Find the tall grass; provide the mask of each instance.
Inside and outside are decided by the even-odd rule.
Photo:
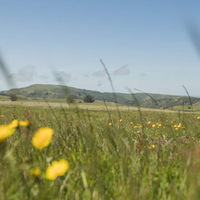
[[[31,122],[29,128],[24,127],[20,127],[15,134],[0,144],[0,199],[111,199],[199,199],[199,185],[198,176],[200,172],[199,165],[199,156],[200,148],[198,145],[200,134],[199,128],[200,122],[195,115],[183,113],[179,115],[176,113],[163,113],[161,118],[158,112],[143,112],[143,126],[141,127],[141,117],[137,111],[121,112],[121,120],[118,119],[118,112],[114,111],[110,111],[110,117],[106,111],[87,111],[74,109],[56,108],[53,110],[46,108],[34,108],[19,106],[3,106],[0,110],[0,124],[8,124],[13,119],[27,119]],[[51,127],[55,133],[51,145],[40,151],[34,148],[31,143],[34,132],[41,127]],[[54,181],[46,180],[44,176],[45,171],[52,161],[61,159],[62,158],[68,160],[70,167],[65,176],[59,177]],[[30,174],[29,170],[35,167],[41,168],[42,174],[38,177]],[[175,126],[181,123],[181,127],[175,130]],[[155,144],[155,148],[150,147]]]

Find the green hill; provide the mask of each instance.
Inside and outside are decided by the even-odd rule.
[[[9,96],[9,94],[14,93],[18,95],[21,99],[28,100],[41,100],[42,98],[53,99],[66,99],[67,95],[71,94],[76,99],[82,99],[87,93],[93,96],[95,100],[99,100],[101,101],[105,100],[107,102],[115,102],[115,98],[113,93],[104,92],[103,93],[96,91],[81,89],[70,87],[58,85],[48,85],[36,84],[28,87],[22,88],[17,88],[6,91],[0,92],[0,96]],[[117,101],[117,103],[130,106],[139,106],[147,108],[160,108],[165,109],[170,108],[175,106],[186,105],[190,105],[190,102],[187,96],[176,96],[170,95],[154,94],[134,93],[134,95],[125,93],[117,93],[115,94]],[[200,98],[191,97],[192,103],[194,104],[200,102]]]

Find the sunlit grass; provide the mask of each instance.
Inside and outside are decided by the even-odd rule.
[[[142,115],[133,110],[120,111],[120,118],[117,111],[87,110],[82,110],[74,108],[52,108],[53,112],[50,108],[1,105],[0,110],[0,124],[5,125],[14,124],[13,120],[18,120],[19,124],[15,128],[15,133],[6,138],[0,145],[0,199],[120,199],[198,199],[199,183],[197,176],[200,174],[200,160],[199,162],[200,150],[199,144],[200,132],[199,128],[200,124],[199,115],[188,113],[142,111]],[[32,143],[35,134],[44,127],[54,131],[53,137],[44,148],[36,148]],[[62,160],[62,164],[58,163]]]

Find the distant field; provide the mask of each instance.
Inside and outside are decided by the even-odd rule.
[[[170,110],[178,111],[193,112],[200,112],[200,105],[195,105],[195,104],[192,106],[183,106],[185,107],[181,106],[175,106]]]
[[[41,100],[21,101],[17,101],[13,102],[7,99],[3,100],[5,101],[0,101],[0,105],[19,105],[24,106],[43,107],[49,107],[47,106],[55,107],[74,108],[84,109],[95,110],[106,110],[106,105],[109,110],[116,110],[117,108],[121,110],[137,110],[137,108],[135,107],[119,105],[115,105],[117,104],[111,102],[107,102],[106,104],[100,101],[96,101],[92,103],[85,103],[82,101],[77,100],[76,103],[72,104],[68,104],[63,100],[62,99],[56,100],[55,99],[51,100],[47,100],[47,102],[43,101],[45,100]],[[148,109],[144,108],[144,110],[151,110],[153,109]]]
[[[47,102],[42,99],[23,99],[16,101],[10,101],[8,97],[3,97],[2,99],[0,95],[0,105],[8,105],[15,106],[19,105],[22,106],[41,107],[47,107],[60,108],[60,107],[72,109],[75,108],[81,109],[98,110],[102,110],[106,111],[108,108],[108,110],[112,110],[114,111],[118,109],[121,111],[135,110],[139,110],[138,109],[137,107],[122,105],[111,102],[106,102],[106,106],[104,102],[100,101],[96,101],[92,103],[85,103],[81,100],[76,100],[74,104],[69,104],[63,99],[47,99]],[[172,108],[164,110],[160,109],[142,108],[139,109],[143,111],[162,112],[178,112],[176,111],[192,113],[190,112],[194,112],[199,113],[200,111],[200,106],[197,105],[192,107],[186,106],[185,105],[184,110],[182,106],[176,106]]]
[[[0,94],[0,101],[10,101],[8,96],[1,96]]]
[[[106,102],[106,106],[105,103],[100,101],[96,101],[92,103],[84,103],[83,101],[77,100],[76,99],[76,103],[72,104],[69,104],[65,102],[65,101],[61,99],[57,100],[55,99],[51,100],[51,99],[46,102],[43,100],[29,100],[17,101],[13,102],[7,99],[6,99],[2,101],[0,99],[0,105],[18,106],[33,107],[41,107],[48,108],[49,106],[53,108],[61,108],[75,109],[73,108],[88,110],[105,111],[109,110],[110,111],[117,111],[117,109],[120,111],[137,111],[138,109],[137,107],[127,106],[118,104],[117,106],[115,103],[110,102]],[[172,110],[165,110],[155,109],[145,108],[141,108],[139,109],[143,111],[162,112],[175,112]]]

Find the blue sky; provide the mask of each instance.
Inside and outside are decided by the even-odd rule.
[[[159,1],[109,0],[36,0],[32,1],[22,0],[0,0],[0,48],[1,54],[15,82],[15,87],[24,87],[35,83],[52,84],[64,83],[70,86],[87,89],[102,91],[111,91],[110,85],[99,59],[101,58],[106,65],[114,83],[115,90],[118,92],[128,92],[126,87],[131,89],[136,88],[148,92],[156,93],[186,95],[182,85],[184,84],[192,96],[200,96],[200,57],[196,51],[187,30],[187,23],[193,23],[200,28],[200,16],[199,11],[200,5],[200,1],[178,0]],[[2,72],[0,72],[0,90],[8,89],[9,87],[3,77]]]

